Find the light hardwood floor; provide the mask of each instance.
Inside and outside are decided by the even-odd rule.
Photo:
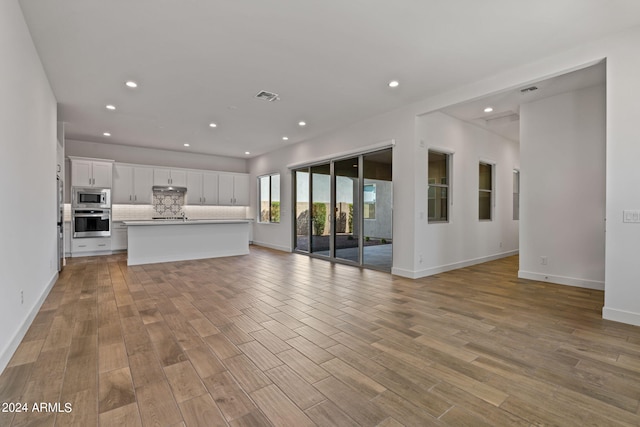
[[[517,256],[418,280],[410,280],[297,255],[253,247],[249,256],[127,267],[123,256],[74,259],[65,269],[0,380],[0,402],[27,402],[29,413],[0,412],[0,425],[117,426],[386,426],[463,425],[467,426],[594,425],[640,425],[640,328],[601,320],[602,292],[517,279]],[[62,412],[33,412],[33,403],[61,403]],[[64,413],[64,403],[71,403],[71,412]]]

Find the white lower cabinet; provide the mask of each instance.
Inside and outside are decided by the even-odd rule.
[[[90,237],[88,238],[73,238],[71,241],[71,253],[73,257],[102,253],[111,251],[111,237]]]
[[[126,250],[128,242],[127,241],[128,238],[127,227],[123,222],[119,221],[113,221],[112,224],[111,247],[111,250],[114,251]]]

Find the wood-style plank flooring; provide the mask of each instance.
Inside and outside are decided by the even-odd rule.
[[[380,272],[338,265],[300,255],[253,247],[249,256],[127,267],[124,255],[73,259],[61,275],[0,380],[0,403],[28,403],[28,412],[0,412],[0,425],[115,426],[443,426],[640,425],[640,328],[602,320],[603,292],[517,279],[517,256],[418,280],[408,280]],[[39,412],[32,407],[42,402],[54,405]]]

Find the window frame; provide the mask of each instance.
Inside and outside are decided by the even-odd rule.
[[[427,222],[430,224],[442,224],[450,222],[450,208],[452,200],[451,197],[451,174],[453,153],[443,150],[435,148],[431,148],[427,150]],[[446,189],[447,195],[446,203],[447,207],[446,212],[446,219],[431,219],[429,216],[429,201],[430,199],[429,194],[432,187],[436,191],[443,188]],[[437,154],[445,156],[446,162],[446,184],[442,184],[442,176],[439,182],[429,182],[429,157],[431,153]]]
[[[495,167],[495,163],[488,161],[484,160],[480,160],[478,164],[478,220],[482,222],[490,222],[494,220],[494,212],[495,190]],[[482,165],[487,165],[490,169],[490,189],[484,189],[480,187],[481,183],[480,172]],[[481,218],[480,213],[481,206],[479,201],[481,200],[480,195],[483,193],[489,193],[489,218]]]
[[[281,194],[281,174],[278,172],[274,173],[261,175],[257,177],[257,197],[258,201],[257,206],[257,222],[261,224],[276,224],[280,223],[281,215],[281,204],[277,217],[275,217],[273,210],[273,177],[278,176],[278,193]],[[262,198],[263,194],[262,189],[262,180],[268,177],[268,213],[269,217],[268,221],[262,219]],[[276,200],[280,204],[282,200]]]
[[[512,218],[515,222],[520,220],[520,183],[521,177],[520,170],[514,168],[512,176],[513,180],[513,202],[512,207],[513,211],[512,214]]]

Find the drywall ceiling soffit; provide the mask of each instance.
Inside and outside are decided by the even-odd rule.
[[[71,139],[242,157],[247,150],[254,155],[296,143],[398,107],[533,61],[640,24],[640,2],[617,0],[538,0],[534,9],[526,2],[509,0],[399,1],[328,0],[312,3],[295,0],[263,1],[198,1],[140,0],[132,1],[20,0],[21,7],[66,123],[67,137]],[[267,102],[254,97],[261,90],[278,94],[279,101]],[[128,78],[141,84],[135,91],[123,86]],[[392,90],[386,84],[392,79],[400,80],[400,86]],[[107,103],[117,105],[116,111],[104,110]],[[303,128],[296,125],[301,119],[309,123]],[[103,132],[111,132],[111,138],[102,137]],[[210,121],[219,125],[210,129]]]
[[[605,83],[606,79],[606,62],[602,61],[598,64],[537,82],[528,84],[506,91],[448,107],[440,111],[461,120],[479,126],[512,141],[519,142],[519,117],[520,105],[548,97]],[[488,113],[483,111],[486,107],[490,107],[494,110]],[[526,90],[534,87],[536,90]]]

